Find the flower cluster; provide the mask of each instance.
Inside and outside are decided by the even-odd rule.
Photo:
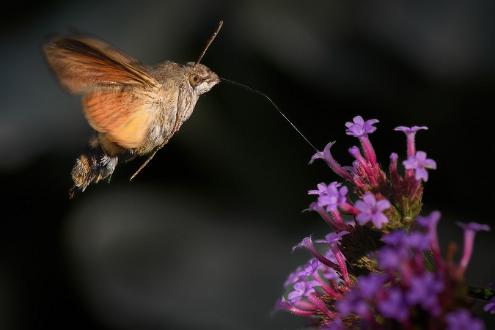
[[[437,239],[437,224],[441,215],[435,211],[427,217],[420,217],[424,182],[428,181],[428,170],[436,169],[436,162],[428,158],[426,152],[416,150],[415,137],[418,131],[428,129],[424,126],[400,127],[395,128],[406,135],[407,151],[400,170],[398,154],[392,153],[387,171],[383,170],[378,161],[369,135],[375,131],[378,119],[366,120],[357,115],[352,121],[346,123],[346,134],[358,138],[360,146],[352,146],[348,151],[355,160],[351,166],[341,166],[334,158],[331,152],[333,141],[311,158],[310,163],[318,159],[323,160],[344,182],[321,183],[307,193],[316,196],[316,201],[311,204],[309,209],[318,213],[332,230],[324,239],[314,240],[310,237],[303,239],[294,249],[304,248],[313,256],[306,265],[300,267],[290,275],[284,285],[285,293],[277,304],[277,309],[287,310],[297,315],[307,317],[313,324],[321,329],[370,328],[431,328],[464,329],[462,325],[469,324],[469,329],[483,329],[483,323],[472,316],[469,310],[472,300],[467,296],[468,288],[464,282],[463,276],[473,251],[475,232],[489,230],[488,226],[474,223],[460,224],[464,231],[464,250],[459,263],[454,263],[454,249],[449,250],[444,260]],[[487,312],[495,313],[495,298],[485,292],[483,299],[493,299],[484,307]]]
[[[472,316],[466,308],[469,304],[463,294],[465,290],[462,278],[470,258],[474,242],[474,236],[477,231],[488,230],[488,226],[474,223],[463,225],[465,236],[463,255],[458,265],[451,260],[442,260],[439,248],[436,227],[440,216],[439,212],[433,212],[430,216],[417,218],[418,230],[407,232],[398,230],[383,237],[384,246],[375,252],[380,272],[372,273],[358,278],[356,286],[341,300],[337,304],[337,309],[341,317],[356,316],[369,328],[376,328],[380,326],[387,328],[398,324],[403,328],[408,328],[413,324],[422,328],[443,329],[483,329],[483,323]],[[432,257],[426,258],[431,251]]]

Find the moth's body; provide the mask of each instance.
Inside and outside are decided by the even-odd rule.
[[[112,48],[100,40],[80,37],[55,39],[44,48],[48,61],[64,86],[71,92],[83,95],[83,109],[89,123],[97,133],[97,138],[90,142],[90,151],[78,158],[72,172],[74,187],[83,190],[91,183],[107,178],[113,173],[119,157],[126,157],[152,155],[167,143],[191,115],[200,95],[208,91],[219,82],[218,76],[204,65],[191,62],[183,65],[168,61],[159,64],[154,67],[145,67],[135,60]]]
[[[140,98],[144,99],[145,106],[152,115],[152,119],[141,143],[134,148],[124,149],[117,144],[112,142],[111,137],[107,138],[105,133],[99,133],[99,139],[102,146],[107,148],[107,154],[127,152],[133,155],[142,156],[148,154],[168,141],[179,129],[184,122],[191,116],[199,96],[188,82],[186,72],[191,66],[184,66],[171,61],[167,61],[149,69],[150,76],[154,78],[160,85],[151,91],[142,94]],[[110,87],[118,89],[127,87]],[[203,65],[199,64],[198,67],[202,67],[206,69]]]

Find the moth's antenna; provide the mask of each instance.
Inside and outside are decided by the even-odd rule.
[[[243,88],[249,91],[259,95],[263,97],[268,100],[268,101],[290,125],[305,141],[308,145],[312,147],[316,152],[320,152],[301,131],[296,127],[280,109],[277,105],[269,96],[262,92],[247,85],[228,79],[221,77],[221,80],[229,83]]]
[[[220,20],[218,24],[217,28],[215,31],[208,40],[204,49],[199,57],[195,63],[195,65],[199,64],[204,56],[206,52],[214,40],[221,29],[223,25],[223,20]]]

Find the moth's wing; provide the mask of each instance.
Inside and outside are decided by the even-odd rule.
[[[91,126],[97,131],[105,134],[106,138],[122,147],[129,149],[137,148],[143,144],[151,123],[155,115],[153,106],[151,96],[143,91],[129,91],[124,88],[119,90],[111,89],[107,90],[103,89],[94,91],[84,96],[83,101],[84,112]]]
[[[134,59],[113,48],[104,42],[96,39],[83,37],[60,37],[54,39],[43,47],[48,62],[57,75],[62,85],[69,89],[72,93],[85,93],[95,87],[103,85],[129,85],[147,88],[152,88],[160,85],[157,81],[149,75],[146,69]]]
[[[81,37],[73,38],[58,38],[47,44],[44,49],[48,61],[63,85],[67,87],[71,92],[84,94],[83,103],[85,114],[91,126],[97,131],[104,134],[111,141],[125,148],[137,148],[143,143],[151,122],[154,116],[154,107],[151,106],[154,93],[156,94],[161,86],[137,61],[113,48],[104,42],[96,39]]]

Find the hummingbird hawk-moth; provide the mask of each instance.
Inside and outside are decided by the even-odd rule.
[[[93,38],[77,36],[55,38],[44,46],[44,52],[47,60],[62,85],[72,93],[82,95],[83,111],[90,125],[96,132],[96,136],[90,140],[88,151],[78,157],[71,173],[73,182],[70,195],[77,191],[84,191],[89,185],[111,177],[120,158],[131,158],[149,155],[145,163],[134,173],[133,178],[174,135],[191,115],[199,97],[220,82],[219,76],[200,62],[206,51],[222,26],[222,21],[210,39],[197,61],[183,65],[170,61],[166,61],[155,66],[146,66],[129,56],[113,48],[103,41]]]

